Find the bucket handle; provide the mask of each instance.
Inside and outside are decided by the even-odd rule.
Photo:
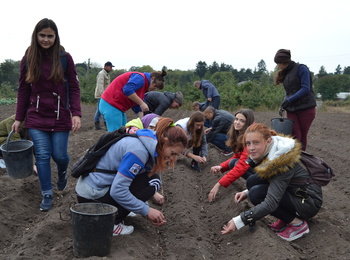
[[[71,216],[67,219],[64,219],[62,216],[62,212],[59,212],[60,219],[63,221],[70,221],[72,219],[72,215],[69,215]],[[70,202],[69,208],[71,208],[75,203],[76,202]]]
[[[9,144],[10,140],[11,137],[14,132],[12,129],[8,136],[6,143],[6,150],[7,148],[6,152],[8,152],[9,148]]]

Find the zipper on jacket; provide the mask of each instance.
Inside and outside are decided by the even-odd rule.
[[[38,112],[39,105],[40,101],[40,95],[37,95],[36,109],[36,112]]]
[[[56,94],[58,93],[53,92],[53,95],[56,96],[57,96],[57,103],[58,107],[57,110],[55,110],[56,115],[57,113],[56,120],[59,120],[60,106],[60,95]]]

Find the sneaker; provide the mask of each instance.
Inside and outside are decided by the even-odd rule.
[[[123,235],[127,235],[131,234],[134,230],[134,227],[132,226],[127,226],[122,223],[117,224],[119,225],[114,225],[113,236]]]
[[[43,199],[40,205],[40,210],[43,211],[47,211],[51,209],[52,207],[53,201],[53,197],[50,195],[45,195],[43,198]]]
[[[64,190],[66,188],[67,180],[67,175],[65,170],[63,173],[58,173],[57,188],[60,191]]]
[[[308,225],[306,221],[302,221],[304,222],[299,226],[293,226],[292,224],[288,224],[284,231],[282,232],[277,233],[278,236],[283,239],[287,241],[292,241],[297,239],[301,237],[305,234],[309,233],[309,230]]]
[[[133,213],[135,212],[131,212],[126,216],[130,217],[134,217],[138,214]]]
[[[221,154],[225,156],[229,156],[233,154],[233,151],[222,151]]]
[[[198,166],[198,162],[191,162],[191,168],[195,171],[196,171],[200,172],[201,170],[202,169]]]
[[[287,226],[287,224],[283,221],[279,219],[277,221],[271,224],[269,224],[269,226],[272,230],[276,232],[280,232],[284,231]]]

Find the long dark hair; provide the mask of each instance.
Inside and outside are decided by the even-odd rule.
[[[58,30],[56,24],[51,20],[47,18],[44,18],[37,23],[32,34],[31,40],[31,44],[28,48],[26,52],[27,65],[27,69],[26,82],[31,83],[38,80],[41,74],[41,67],[42,49],[38,42],[38,33],[44,29],[51,28],[55,33],[55,41],[52,47],[48,50],[52,56],[51,73],[48,79],[52,80],[56,83],[64,81],[64,77],[62,65],[60,59],[60,52],[65,50],[60,44],[60,40]]]
[[[205,117],[203,113],[201,112],[196,112],[192,115],[191,115],[189,120],[187,123],[187,130],[191,135],[191,145],[194,147],[200,147],[201,145],[204,132],[204,127],[203,127],[200,129],[196,129],[195,127],[195,123],[198,122],[203,122],[205,121]]]
[[[245,146],[244,142],[243,141],[243,137],[244,133],[248,127],[254,123],[254,112],[250,109],[242,109],[238,111],[233,115],[241,114],[245,117],[246,121],[244,126],[242,130],[240,131],[235,130],[234,123],[232,123],[231,127],[228,133],[229,137],[230,138],[226,141],[226,145],[232,148],[232,149],[235,153],[238,152],[242,152]]]

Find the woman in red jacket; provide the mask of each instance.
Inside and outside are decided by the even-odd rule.
[[[210,169],[213,174],[223,173],[230,170],[227,174],[222,177],[214,186],[210,192],[208,196],[209,202],[213,201],[217,194],[220,187],[222,186],[226,188],[240,177],[247,179],[253,173],[249,165],[245,162],[248,158],[248,154],[247,149],[244,145],[242,141],[245,130],[252,124],[254,123],[254,114],[252,110],[248,109],[242,109],[235,113],[235,118],[230,130],[229,131],[229,138],[226,143],[227,146],[231,147],[234,152],[233,157],[222,163],[220,165],[214,166]]]

